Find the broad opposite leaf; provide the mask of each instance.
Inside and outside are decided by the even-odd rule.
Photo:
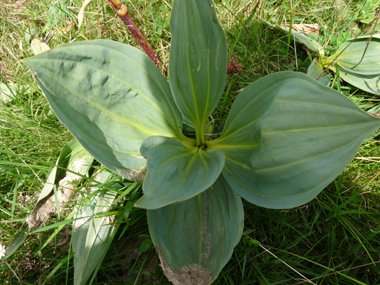
[[[340,67],[339,70],[339,75],[343,80],[356,87],[362,90],[376,95],[380,95],[380,70],[378,74],[370,75],[365,75],[354,73],[351,69],[347,69]]]
[[[148,158],[148,172],[143,185],[144,195],[136,204],[137,207],[149,209],[157,209],[172,203],[188,199],[206,190],[213,184],[220,174],[224,165],[224,154],[220,151],[205,151],[198,147],[188,148],[176,140],[169,138],[155,136],[157,137],[151,137],[144,142],[141,148],[141,154]]]
[[[68,128],[82,145],[98,160],[107,167],[121,175],[125,169],[142,169],[147,161],[139,154],[139,149],[143,141],[147,138],[154,135],[162,135],[170,137],[181,136],[182,118],[174,103],[169,86],[165,78],[151,61],[140,51],[132,47],[116,42],[105,40],[81,42],[59,47],[24,61],[35,75],[36,79],[57,116]]]
[[[227,46],[224,33],[218,22],[212,2],[208,0],[193,0],[189,1],[181,0],[176,0],[174,3],[171,21],[170,25],[172,34],[172,44],[170,58],[170,82],[174,97],[179,108],[188,122],[189,120],[197,129],[204,127],[204,123],[216,106],[220,99],[225,85],[227,66]]]
[[[181,268],[187,265],[187,274],[197,272],[200,268],[205,272],[209,271],[210,282],[217,277],[221,270],[230,258],[234,247],[239,241],[243,232],[244,213],[241,199],[230,187],[221,175],[213,186],[209,189],[194,197],[181,203],[176,203],[157,210],[151,210],[147,211],[149,228],[154,244],[160,251],[171,269],[181,278]],[[185,275],[185,279],[189,277]],[[206,282],[200,284],[207,284]]]
[[[347,70],[351,73],[354,73],[362,75],[380,75],[380,40],[379,35],[374,35],[369,42],[370,36],[360,38],[355,40],[356,41],[351,40],[344,43],[335,53],[331,58],[336,58],[336,63],[341,67]]]
[[[312,199],[338,175],[342,172],[355,155],[362,141],[380,126],[380,120],[370,116],[361,110],[347,98],[334,90],[324,86],[305,74],[288,72],[281,72],[263,78],[248,86],[237,98],[226,121],[225,129],[220,139],[215,140],[215,144],[211,144],[209,149],[217,149],[223,151],[226,157],[225,168],[222,173],[233,189],[250,202],[268,208],[291,208],[304,204]]]

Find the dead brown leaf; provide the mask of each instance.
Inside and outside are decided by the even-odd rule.
[[[227,64],[227,74],[238,73],[242,72],[242,64],[238,62],[233,59],[230,59]]]
[[[31,45],[32,50],[35,56],[39,54],[47,51],[51,49],[47,44],[42,42],[38,39],[37,40],[36,38],[32,40]]]
[[[293,24],[292,27],[293,30],[297,32],[302,33],[306,35],[313,33],[317,36],[319,36],[319,24]],[[282,28],[288,29],[289,27],[288,23],[280,26]]]
[[[60,33],[63,35],[65,35],[71,31],[76,25],[77,24],[73,21],[70,23],[69,21],[69,26],[68,26],[64,28],[59,29]]]
[[[84,11],[86,7],[90,4],[92,0],[85,0],[83,3],[81,8],[79,12],[77,18],[78,16],[78,29],[80,28],[83,22],[84,15]]]

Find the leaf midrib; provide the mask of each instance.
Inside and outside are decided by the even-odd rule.
[[[87,132],[80,131],[80,133],[87,137],[88,139],[92,141],[99,146],[110,150],[112,151],[116,151],[122,153],[132,156],[138,156],[139,154],[139,152],[127,152],[119,150],[114,149],[107,145],[103,145],[98,143],[98,141],[97,141],[88,135]],[[63,113],[61,113],[67,120],[79,130],[81,130],[80,129],[77,124],[76,124],[67,116]],[[46,90],[48,90],[42,82],[40,80],[40,84],[45,87]],[[49,92],[50,94],[50,91]]]
[[[116,76],[101,69],[94,67],[96,66],[89,65],[83,62],[66,59],[63,59],[63,61],[70,62],[78,64],[81,64],[105,74],[109,77],[114,79],[129,87],[134,91],[140,95],[147,101],[151,104],[151,106],[155,109],[164,117],[166,122],[171,126],[173,131],[178,134],[178,130],[172,122],[162,110],[149,98],[143,92],[136,88],[136,86],[128,84],[127,82]],[[158,86],[172,112],[178,125],[180,125],[175,114],[176,113],[173,109],[172,103],[168,101],[166,94],[162,88],[161,84],[157,83],[157,82],[150,74],[146,69],[130,57],[127,56],[123,53],[114,49],[112,50],[120,53],[125,56],[130,60],[135,63],[135,65],[140,67],[150,79],[154,82],[156,86]],[[43,61],[62,61],[62,59],[43,58],[41,59],[32,59],[30,60]],[[81,46],[84,47],[86,46]],[[100,46],[103,47],[105,46]]]
[[[283,130],[273,131],[263,132],[260,134],[265,135],[269,135],[282,133],[291,132],[305,131],[316,130],[321,130],[339,128],[343,128],[350,127],[354,126],[367,124],[371,124],[371,122],[363,122],[365,123],[347,124],[341,125],[337,125],[321,127],[304,128],[294,129]]]
[[[118,116],[115,114],[105,109],[91,101],[85,97],[82,96],[78,93],[70,89],[58,81],[53,77],[49,76],[45,72],[44,75],[61,86],[65,89],[74,94],[78,97],[92,105],[96,108],[114,118],[123,122],[124,122],[133,127],[144,133],[153,135],[162,135],[162,134],[151,131],[152,130],[145,129],[131,122],[125,118]]]

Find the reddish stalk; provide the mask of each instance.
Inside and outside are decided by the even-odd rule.
[[[155,64],[158,68],[162,67],[162,70],[165,75],[167,75],[167,67],[165,66],[160,58],[150,45],[145,37],[137,26],[129,13],[127,8],[121,1],[117,0],[106,0],[111,7],[127,27],[132,34],[148,56]]]

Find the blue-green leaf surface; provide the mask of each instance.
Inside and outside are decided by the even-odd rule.
[[[62,46],[24,61],[32,71],[37,81],[57,116],[68,128],[82,145],[98,160],[107,167],[121,175],[125,169],[142,169],[147,161],[139,154],[139,149],[143,141],[147,138],[154,135],[161,135],[171,137],[181,137],[182,120],[181,115],[172,98],[169,85],[164,77],[149,58],[140,51],[130,46],[107,40],[80,42]]]
[[[244,216],[243,207],[241,199],[230,187],[222,175],[221,175],[212,187],[198,195],[181,203],[176,203],[157,210],[148,210],[147,212],[149,229],[155,246],[159,249],[170,268],[180,276],[182,267],[187,265],[190,270],[195,267],[190,265],[200,265],[202,268],[210,271],[212,280],[216,278],[223,267],[230,258],[234,247],[239,241],[241,237],[243,229]]]
[[[225,85],[227,66],[227,46],[224,33],[218,22],[212,2],[209,0],[177,0],[174,2],[171,22],[170,26],[173,38],[171,48],[169,73],[170,77],[170,82],[174,97],[179,108],[183,114],[186,120],[191,122],[199,130],[203,130],[205,122],[220,100]]]
[[[371,39],[371,41],[369,41],[370,36],[362,37],[354,41],[350,40],[344,43],[335,53],[331,58],[336,58],[337,56],[336,62],[339,66],[353,73],[364,75],[380,75],[380,40],[379,35],[374,35]],[[360,62],[358,66],[357,64]]]
[[[313,60],[309,67],[308,66],[307,74],[318,81],[324,85],[329,86],[330,84],[330,78],[325,74],[324,73],[324,69],[322,64],[317,61],[317,59],[313,59]]]
[[[141,154],[148,158],[147,166],[148,172],[143,185],[144,196],[136,204],[137,207],[149,209],[157,209],[172,203],[188,199],[202,192],[211,186],[219,176],[224,166],[224,154],[220,151],[207,151],[197,147],[189,148],[174,139],[157,136],[146,139],[141,148]]]
[[[380,95],[380,71],[378,74],[370,75],[365,75],[354,73],[351,69],[347,69],[340,67],[339,70],[339,75],[343,80],[356,87],[362,90],[373,94]]]
[[[343,95],[319,83],[305,74],[288,72],[281,72],[263,78],[246,87],[235,101],[226,122],[222,136],[218,139],[210,142],[208,149],[222,150],[226,158],[223,174],[233,189],[250,202],[267,208],[289,208],[301,205],[311,200],[341,172],[355,155],[361,142],[380,126],[380,121],[359,109],[356,105]]]

